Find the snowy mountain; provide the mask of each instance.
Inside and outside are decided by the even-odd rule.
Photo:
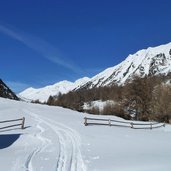
[[[16,93],[12,92],[12,91],[0,78],[0,97],[11,99],[18,100],[20,99],[14,94]]]
[[[32,87],[25,90],[19,94],[19,98],[20,97],[24,99],[33,100],[38,100],[42,102],[44,102],[48,100],[49,96],[54,96],[60,94],[58,93],[64,94],[69,92],[70,91],[71,91],[77,87],[79,87],[83,85],[84,84],[89,81],[89,78],[87,77],[86,77],[79,79],[74,82],[66,81],[67,80],[59,82],[53,85],[51,85],[41,88],[37,89],[33,88]]]
[[[137,75],[141,77],[143,77],[147,75],[166,75],[171,72],[171,43],[167,44],[156,47],[150,47],[146,49],[141,50],[132,55],[129,55],[124,61],[117,65],[113,67],[107,69],[95,76],[88,82],[81,87],[83,88],[90,88],[103,86],[107,86],[111,85],[115,83],[120,85],[123,84],[134,76]]]
[[[84,88],[89,89],[95,87],[105,86],[109,86],[115,83],[121,85],[132,78],[133,76],[137,75],[141,77],[143,77],[147,75],[159,75],[161,74],[166,75],[171,72],[171,43],[167,44],[156,47],[150,47],[146,49],[141,50],[132,55],[129,55],[124,61],[117,65],[113,67],[109,68],[98,74],[90,79],[86,77],[80,79],[74,82],[64,81],[62,81],[53,85],[48,86],[39,89],[29,88],[19,94],[19,96],[28,99],[32,100],[36,100],[38,99],[42,102],[47,101],[47,100],[51,94],[51,96],[58,95],[59,93],[64,94],[70,92],[68,91],[76,90]]]

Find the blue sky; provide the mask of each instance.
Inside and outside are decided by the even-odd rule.
[[[31,86],[36,88],[55,83],[62,80],[68,80],[73,81],[81,77],[86,76],[91,77],[108,67],[116,65],[127,57],[129,53],[134,53],[138,50],[149,47],[167,43],[171,41],[171,1],[169,0],[24,0],[6,0],[0,2],[0,69],[1,77],[15,92],[19,92],[26,88]]]

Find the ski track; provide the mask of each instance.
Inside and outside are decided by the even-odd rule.
[[[39,133],[35,134],[35,137],[41,141],[39,142],[43,143],[37,147],[31,152],[27,158],[27,159],[24,166],[25,166],[26,170],[27,171],[32,171],[34,170],[32,162],[37,155],[39,155],[39,153],[45,149],[50,143],[50,141],[41,135],[45,132],[43,131],[45,131],[43,127],[39,125],[43,122],[39,121],[41,120],[35,119],[38,120],[37,128],[40,130]]]
[[[56,167],[55,171],[86,171],[86,167],[83,161],[80,149],[80,137],[77,132],[70,128],[64,125],[46,117],[38,115],[28,110],[27,112],[30,116],[34,117],[37,122],[38,120],[38,124],[37,126],[39,130],[40,128],[40,133],[36,135],[38,139],[39,139],[43,142],[41,147],[36,148],[35,150],[30,153],[25,164],[26,171],[34,171],[34,168],[32,162],[33,161],[35,156],[39,155],[40,151],[42,151],[46,148],[44,144],[47,144],[47,139],[41,135],[44,131],[44,129],[41,125],[40,127],[40,123],[49,127],[56,134],[58,139],[59,139],[59,155],[57,156],[57,160]]]
[[[50,143],[50,141],[41,135],[45,132],[43,131],[45,131],[43,127],[39,125],[41,124],[40,120],[36,120],[38,121],[37,127],[39,131],[37,131],[39,132],[33,135],[33,136],[37,138],[39,141],[40,139],[41,145],[39,142],[39,146],[34,148],[30,153],[27,158],[24,164],[24,165],[19,161],[23,159],[17,158],[13,166],[11,171],[16,171],[21,170],[21,166],[25,171],[31,171],[35,170],[33,168],[32,162],[37,155],[39,155],[39,153],[45,149]]]

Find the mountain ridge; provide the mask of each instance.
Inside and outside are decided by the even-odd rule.
[[[168,43],[168,44],[155,47],[149,47],[149,48],[137,51],[135,54],[131,54],[123,61],[119,64],[113,67],[111,67],[103,71],[92,78],[87,84],[82,87],[90,88],[102,86],[108,86],[114,83],[121,85],[123,84],[130,79],[135,75],[139,75],[137,76],[143,77],[146,75],[150,75],[167,74],[171,72],[171,43]]]
[[[79,79],[74,82],[68,81],[66,80],[58,82],[52,85],[44,86],[46,87],[36,89],[31,87],[27,89],[20,93],[19,92],[19,96],[25,100],[31,100],[29,101],[35,100],[39,100],[41,102],[46,102],[48,100],[49,96],[53,96],[57,95],[61,93],[62,94],[69,93],[67,92],[71,91],[77,87],[81,86],[84,83],[90,79],[88,77],[84,77],[80,79]]]
[[[91,78],[85,77],[75,81],[75,83],[70,82],[65,80],[57,83],[51,86],[57,85],[58,91],[57,89],[53,90],[57,92],[47,94],[46,97],[45,101],[47,101],[47,95],[48,97],[51,95],[57,95],[60,91],[60,93],[64,94],[70,91],[76,91],[80,89],[90,89],[96,87],[111,86],[109,85],[115,84],[122,85],[129,81],[130,80],[136,75],[142,77],[154,75],[166,75],[170,73],[171,73],[171,43],[167,43],[169,44],[162,45],[155,47],[148,47],[150,48],[140,50],[133,54],[129,54],[127,58],[120,63],[112,67],[108,68]],[[33,99],[34,93],[40,94],[36,91],[40,91],[41,89],[35,89],[35,91],[32,95],[27,88],[27,91],[21,92],[20,95],[25,97],[28,96],[36,101],[35,96]],[[51,87],[47,86],[42,89],[43,91],[48,87],[50,88]],[[65,86],[63,86],[62,82],[66,82]],[[41,98],[37,96],[36,95],[37,99],[41,100]],[[60,87],[59,85],[61,82],[62,86]],[[46,90],[45,94],[49,92],[47,91]],[[62,87],[62,90],[59,89]]]

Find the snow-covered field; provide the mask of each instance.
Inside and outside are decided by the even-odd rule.
[[[103,111],[104,107],[108,105],[115,105],[115,102],[111,100],[104,101],[98,100],[94,101],[93,101],[89,103],[87,102],[84,103],[83,108],[85,110],[89,110],[95,108],[97,108],[101,111]]]
[[[83,123],[83,118],[89,115],[58,107],[51,107],[43,105],[25,103],[23,102],[18,102],[0,98],[0,120],[20,118],[24,116],[26,119],[26,129],[12,129],[0,130],[0,170],[5,171],[170,171],[171,169],[171,126],[167,125],[161,128],[150,130],[137,130],[126,128],[93,125],[85,127]],[[110,116],[109,118],[121,120],[119,118]]]

